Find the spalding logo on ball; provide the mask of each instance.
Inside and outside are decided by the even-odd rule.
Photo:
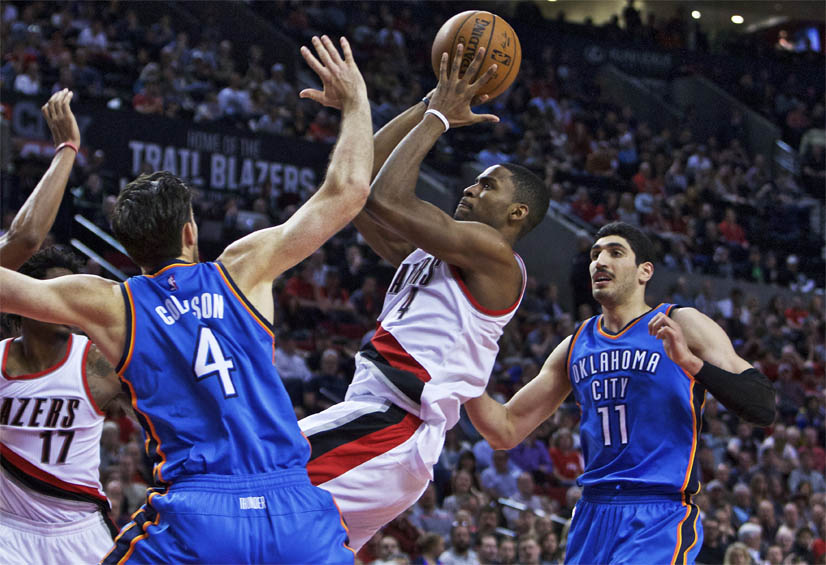
[[[464,44],[464,50],[460,70],[463,74],[468,67],[479,47],[484,47],[486,51],[485,58],[474,80],[495,63],[499,67],[489,82],[480,90],[478,94],[488,94],[492,99],[504,92],[516,78],[521,62],[521,48],[519,40],[511,26],[502,18],[489,12],[472,10],[460,13],[452,17],[443,24],[434,40],[432,50],[432,65],[438,79],[441,54],[448,51],[451,62],[457,45]]]

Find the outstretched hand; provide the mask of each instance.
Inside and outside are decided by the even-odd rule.
[[[311,39],[318,58],[305,46],[301,46],[301,53],[307,63],[322,81],[322,90],[314,89],[304,89],[298,94],[302,98],[309,98],[325,106],[339,109],[343,109],[352,102],[362,97],[367,100],[366,84],[354,60],[349,43],[343,36],[340,40],[343,58],[328,36],[324,35],[319,39],[316,35]]]
[[[497,69],[497,64],[491,65],[476,81],[470,82],[476,74],[484,59],[485,49],[480,47],[464,74],[460,77],[460,70],[464,45],[459,43],[450,66],[448,53],[443,53],[440,61],[439,82],[429,104],[429,108],[440,111],[448,120],[451,127],[459,127],[484,122],[498,122],[499,118],[492,114],[474,114],[471,109],[471,104],[478,104],[488,100],[488,95],[478,95],[478,91],[491,80]]]
[[[690,374],[695,375],[702,367],[703,361],[690,350],[680,324],[661,312],[652,318],[648,325],[649,334],[661,340],[666,353],[670,359]]]
[[[70,108],[70,103],[74,94],[66,88],[53,94],[47,102],[41,109],[43,115],[51,132],[55,146],[65,142],[71,143],[79,148],[81,142],[79,129],[75,117]]]

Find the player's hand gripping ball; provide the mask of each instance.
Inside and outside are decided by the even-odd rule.
[[[432,48],[432,67],[438,79],[441,54],[448,51],[450,57],[448,69],[457,45],[464,44],[464,49],[460,70],[463,74],[469,66],[479,47],[486,47],[485,59],[473,80],[482,75],[491,65],[496,64],[498,69],[489,82],[480,89],[478,95],[488,94],[490,100],[501,94],[510,86],[517,76],[521,62],[521,48],[519,40],[511,26],[501,17],[486,11],[474,10],[460,13],[452,17],[443,24],[435,37]]]

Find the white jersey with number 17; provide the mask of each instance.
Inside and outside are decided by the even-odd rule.
[[[12,339],[0,342],[0,458],[3,470],[0,480],[0,513],[6,513],[35,522],[56,523],[78,520],[96,510],[108,510],[108,502],[102,491],[99,477],[100,441],[104,418],[90,396],[85,370],[86,360],[91,344],[85,336],[71,335],[67,342],[65,356],[58,364],[40,373],[14,376],[7,374],[6,363]]]

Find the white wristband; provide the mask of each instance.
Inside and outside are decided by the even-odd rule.
[[[431,114],[438,118],[443,124],[445,128],[445,132],[450,129],[450,125],[448,120],[440,111],[433,109],[427,109],[424,114]]]

